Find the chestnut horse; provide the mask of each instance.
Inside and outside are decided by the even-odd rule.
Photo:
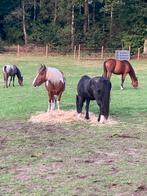
[[[23,86],[23,78],[19,69],[16,65],[4,65],[3,67],[3,71],[4,85],[4,89],[5,87],[8,88],[8,80],[10,76],[9,87],[11,84],[12,79],[13,81],[13,85],[14,87],[15,75],[16,75],[18,79],[18,82],[20,86]]]
[[[59,111],[60,109],[60,102],[61,96],[63,92],[65,89],[65,79],[63,73],[57,69],[52,67],[46,67],[45,65],[41,65],[41,66],[33,82],[33,85],[34,87],[39,86],[43,83],[45,83],[46,90],[48,91],[48,112],[54,110],[55,108],[56,98],[57,96],[57,106]]]
[[[138,86],[138,80],[137,78],[134,70],[130,63],[126,60],[121,60],[109,59],[105,61],[103,67],[104,71],[103,76],[109,79],[111,78],[112,73],[119,75],[121,75],[121,89],[123,89],[123,85],[127,74],[129,74],[130,77],[132,81],[132,86],[135,88],[139,87]]]

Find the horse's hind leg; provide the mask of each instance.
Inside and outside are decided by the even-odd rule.
[[[6,73],[3,74],[4,82],[4,89],[5,87],[8,88],[8,77]]]
[[[112,73],[108,71],[107,74],[107,79],[110,80],[111,78]]]

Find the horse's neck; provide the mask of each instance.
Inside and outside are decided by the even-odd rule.
[[[137,80],[137,78],[134,70],[132,66],[130,64],[130,70],[129,74],[131,79],[133,80]]]
[[[19,80],[22,76],[21,75],[21,74],[20,70],[17,68],[16,67],[17,72],[16,70],[16,74]]]

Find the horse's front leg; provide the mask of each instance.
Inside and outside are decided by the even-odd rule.
[[[121,90],[123,90],[124,89],[123,85],[125,80],[126,74],[122,74],[121,79]]]
[[[13,87],[14,87],[15,75],[13,77]]]
[[[49,92],[48,93],[48,107],[47,112],[50,112],[51,108],[51,96]]]
[[[50,104],[50,111],[56,110],[55,109],[55,100],[54,95],[51,95]]]
[[[78,117],[80,117],[82,112],[83,105],[85,100],[86,99],[78,95],[76,97],[76,108],[78,115]]]
[[[90,100],[88,99],[86,99],[86,104],[85,108],[86,112],[85,118],[88,119],[89,119],[89,108]]]
[[[9,87],[11,85],[12,77],[13,76],[10,76]]]

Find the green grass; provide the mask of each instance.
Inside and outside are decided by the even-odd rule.
[[[112,75],[112,85],[110,115],[118,121],[116,125],[92,126],[83,123],[71,124],[59,124],[55,125],[35,124],[29,123],[27,120],[38,111],[47,111],[47,93],[43,85],[38,88],[32,88],[32,82],[34,77],[40,64],[42,63],[59,68],[65,73],[66,79],[66,89],[62,97],[61,108],[65,110],[75,109],[75,99],[77,82],[84,73],[91,76],[102,75],[102,61],[81,61],[83,62],[74,61],[72,57],[68,56],[50,57],[23,57],[17,58],[13,56],[6,56],[4,55],[0,57],[0,68],[7,63],[16,63],[20,68],[24,77],[24,87],[19,87],[16,80],[15,82],[16,86],[7,89],[3,88],[3,79],[1,74],[0,81],[0,172],[0,195],[33,195],[37,196],[44,195],[53,195],[57,196],[61,195],[96,195],[100,196],[107,195],[146,195],[147,187],[147,161],[146,157],[147,151],[147,120],[147,61],[138,61],[132,60],[131,62],[137,74],[139,82],[139,88],[136,90],[132,88],[129,76],[127,76],[125,83],[125,88],[122,92],[120,89],[120,76]],[[98,108],[94,101],[89,109],[97,114]]]

